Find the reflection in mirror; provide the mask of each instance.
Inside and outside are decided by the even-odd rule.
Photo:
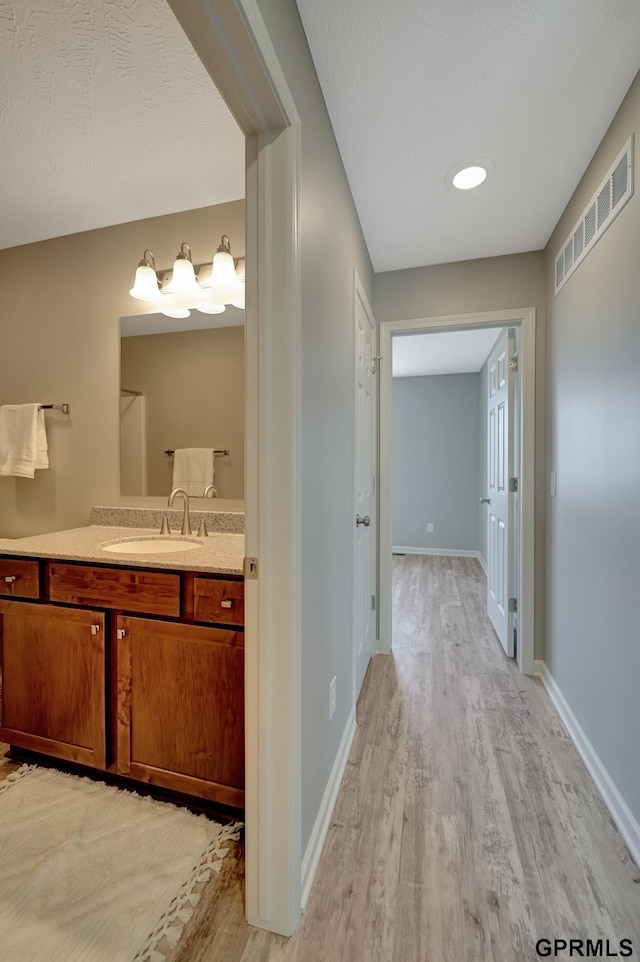
[[[120,320],[121,373],[120,419],[121,431],[121,495],[168,496],[173,486],[174,457],[166,452],[182,448],[229,449],[229,454],[215,456],[213,482],[220,498],[243,499],[244,492],[244,311],[229,307],[223,315],[194,314],[186,320],[176,320],[158,314],[124,317]]]

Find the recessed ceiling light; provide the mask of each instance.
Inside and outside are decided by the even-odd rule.
[[[488,158],[480,157],[473,157],[459,163],[450,169],[446,176],[445,180],[449,187],[455,187],[456,189],[465,191],[476,187],[483,183],[490,172],[494,170],[494,165]]]
[[[461,190],[467,190],[478,186],[486,179],[487,171],[483,166],[473,166],[465,167],[454,175],[452,182],[455,187]]]

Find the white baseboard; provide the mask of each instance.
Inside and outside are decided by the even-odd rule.
[[[345,770],[356,729],[355,708],[351,712],[341,740],[337,754],[302,863],[302,908],[305,908],[316,872]]]
[[[392,553],[438,556],[465,557],[473,557],[478,559],[486,572],[485,565],[479,551],[466,549],[456,549],[434,548],[394,546],[392,549]]]
[[[640,825],[626,803],[551,674],[544,660],[535,660],[534,671],[541,679],[569,734],[584,762],[615,823],[619,830],[636,864],[640,867]]]
[[[484,558],[480,552],[478,552],[477,557],[483,570],[486,576],[487,574],[488,576],[488,569],[487,564]]]

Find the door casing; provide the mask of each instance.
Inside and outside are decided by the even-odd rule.
[[[518,665],[525,674],[533,674],[535,655],[535,608],[534,585],[535,563],[535,444],[536,308],[516,308],[510,310],[381,322],[380,327],[380,390],[379,549],[379,651],[390,654],[392,639],[391,570],[392,558],[391,501],[392,335],[436,331],[460,331],[494,327],[519,327],[520,444],[517,471],[519,486],[517,585],[518,617]]]
[[[245,552],[257,560],[258,578],[245,584],[245,822],[246,918],[251,924],[287,936],[294,932],[302,907],[301,799],[301,459],[301,303],[299,222],[301,160],[301,120],[256,0],[167,0],[174,13],[243,132],[246,140],[246,299],[245,322],[246,401]]]

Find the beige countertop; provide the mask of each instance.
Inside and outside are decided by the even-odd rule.
[[[197,571],[226,574],[242,574],[244,558],[244,535],[233,533],[214,533],[205,538],[198,538],[194,535],[190,540],[198,542],[200,546],[192,550],[161,553],[147,553],[141,552],[123,554],[103,551],[103,545],[119,541],[146,538],[160,539],[157,528],[149,529],[132,527],[93,525],[16,539],[0,539],[0,555],[91,562],[118,566]]]

